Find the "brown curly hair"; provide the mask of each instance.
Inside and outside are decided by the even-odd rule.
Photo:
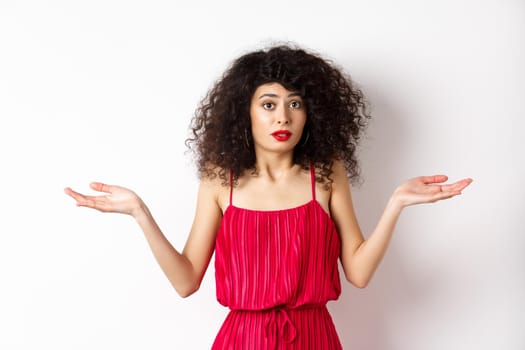
[[[199,177],[212,178],[219,176],[224,186],[230,184],[229,173],[231,168],[234,185],[245,170],[255,171],[255,160],[249,110],[251,98],[258,86],[267,83],[279,83],[288,90],[299,92],[305,104],[307,118],[301,139],[294,150],[294,162],[306,170],[312,162],[318,170],[317,181],[328,186],[333,181],[330,177],[334,160],[343,160],[349,179],[354,180],[359,178],[358,162],[355,154],[359,139],[369,116],[362,91],[355,87],[350,77],[332,62],[316,54],[288,44],[275,46],[246,54],[236,59],[209,91],[200,103],[195,113],[190,128],[193,135],[186,140],[186,145],[195,153]]]

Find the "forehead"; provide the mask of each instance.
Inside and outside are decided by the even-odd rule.
[[[261,97],[269,95],[271,97],[280,97],[301,96],[297,91],[289,90],[279,83],[275,82],[270,83],[266,83],[258,86],[254,93],[253,98],[257,99]]]

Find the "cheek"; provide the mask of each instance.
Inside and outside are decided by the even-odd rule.
[[[306,123],[307,117],[305,113],[303,113],[298,119],[301,129],[304,129],[304,127]]]
[[[263,124],[267,124],[271,123],[272,117],[272,115],[270,111],[266,111],[261,109],[255,109],[250,112],[250,117],[252,122],[254,123]]]
[[[264,133],[266,128],[268,128],[268,118],[263,118],[265,117],[259,114],[251,114],[250,118],[252,131],[252,134],[257,134]]]

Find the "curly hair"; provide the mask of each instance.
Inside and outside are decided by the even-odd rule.
[[[299,92],[305,104],[307,118],[301,139],[294,150],[294,162],[306,170],[312,162],[317,170],[316,181],[324,184],[327,189],[331,181],[332,165],[335,160],[343,160],[349,179],[353,181],[359,179],[359,169],[356,154],[357,144],[370,116],[367,111],[367,106],[362,91],[355,87],[350,77],[332,62],[318,55],[290,45],[278,45],[267,49],[248,53],[236,59],[204,97],[196,110],[190,126],[192,134],[186,141],[186,145],[195,153],[199,177],[212,178],[219,176],[224,186],[230,183],[230,169],[233,175],[233,186],[237,183],[238,178],[247,170],[257,171],[250,121],[250,101],[257,87],[266,83],[279,83],[288,90]]]

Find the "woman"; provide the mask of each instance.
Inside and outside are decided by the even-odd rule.
[[[401,184],[393,193],[377,226],[368,239],[364,239],[355,216],[348,182],[358,177],[355,149],[368,116],[362,93],[336,66],[315,54],[288,46],[277,46],[266,50],[256,51],[238,58],[209,92],[197,110],[192,125],[193,137],[186,141],[196,154],[200,179],[196,215],[183,252],[178,252],[163,235],[144,202],[130,189],[96,182],[91,184],[91,189],[108,193],[100,196],[87,196],[66,188],[65,192],[76,200],[77,204],[102,211],[128,214],[134,217],[142,229],[154,255],[170,282],[181,296],[185,297],[197,291],[214,251],[218,301],[231,309],[213,344],[213,349],[340,349],[341,345],[331,318],[325,306],[327,301],[337,299],[341,291],[337,262],[340,258],[346,280],[359,288],[367,285],[384,254],[401,211],[406,206],[451,198],[459,194],[472,180],[466,179],[450,184],[443,184],[448,178],[443,175],[417,177]]]

